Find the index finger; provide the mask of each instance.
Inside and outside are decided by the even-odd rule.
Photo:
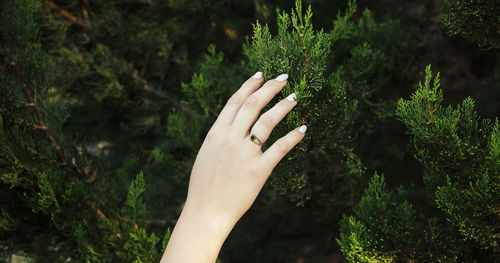
[[[215,123],[230,125],[232,122],[244,101],[256,90],[259,88],[263,80],[263,76],[262,72],[257,72],[242,85],[239,90],[232,95],[227,102],[225,106],[220,113]]]

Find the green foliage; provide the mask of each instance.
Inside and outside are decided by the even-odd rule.
[[[338,158],[345,163],[340,168],[353,175],[359,175],[362,168],[352,151],[346,146],[350,138],[350,130],[356,117],[356,101],[347,98],[343,82],[339,74],[326,71],[332,43],[329,34],[313,29],[311,7],[304,14],[301,1],[297,1],[291,15],[285,12],[278,14],[277,26],[278,32],[276,36],[272,35],[268,25],[254,24],[252,38],[243,47],[242,51],[247,59],[238,63],[231,63],[225,59],[223,53],[215,51],[215,46],[210,46],[198,73],[194,74],[191,83],[182,85],[183,90],[188,99],[184,103],[192,109],[196,109],[204,119],[207,130],[229,97],[241,84],[241,80],[257,71],[262,71],[266,81],[284,72],[289,74],[289,83],[273,101],[271,105],[295,91],[299,103],[275,129],[265,147],[301,124],[306,124],[310,127],[323,127],[325,129],[314,131],[314,137],[308,136],[276,169],[270,183],[280,194],[288,194],[290,198],[300,204],[309,197],[309,178],[313,176],[319,178],[329,177],[324,171],[314,171],[317,163],[331,163],[336,165]],[[356,5],[353,1],[348,12],[352,13]],[[324,141],[322,145],[314,144],[314,141]],[[316,158],[309,158],[311,151]]]
[[[380,90],[390,93],[389,81],[395,82],[389,77],[393,68],[400,66],[399,56],[405,51],[404,34],[401,30],[397,21],[389,21],[382,23],[376,23],[373,13],[365,8],[359,21],[352,29],[347,38],[349,45],[352,45],[349,56],[343,65],[345,73],[345,78],[349,80],[349,91],[364,104],[370,108],[377,114],[387,117],[387,106],[380,102],[375,95],[381,94]],[[399,39],[399,43],[393,43],[395,39]]]
[[[116,201],[97,184],[91,187],[87,184],[97,179],[98,171],[92,165],[79,141],[63,136],[63,123],[68,120],[71,101],[56,81],[62,78],[54,69],[58,68],[55,64],[59,58],[51,56],[41,45],[42,36],[33,17],[43,3],[37,1],[11,0],[2,3],[0,15],[0,43],[2,47],[0,73],[2,77],[0,103],[0,166],[2,205],[0,220],[2,242],[6,241],[10,249],[34,251],[40,251],[30,256],[44,262],[74,259],[92,262],[116,262],[116,247],[134,241],[135,247],[126,246],[129,255],[140,255],[145,252],[131,248],[152,246],[153,236],[149,237],[122,235],[123,232],[137,228],[136,221],[145,224],[146,212],[141,195],[145,188],[142,172],[130,188],[129,195],[121,217]],[[100,91],[92,90],[95,99],[101,101],[107,97],[120,96],[121,87],[117,80],[117,73],[124,72],[118,61],[111,58],[105,47],[97,46],[92,64],[97,74],[91,76],[96,83],[112,83]],[[144,262],[158,261],[161,252],[159,243],[156,255],[150,254]],[[46,247],[56,241],[56,249]],[[107,180],[102,178],[102,184]],[[109,202],[109,208],[104,207]]]
[[[393,251],[392,260],[399,262],[412,260],[429,262],[433,261],[452,262],[489,262],[498,257],[498,234],[499,224],[498,215],[500,200],[500,187],[497,152],[499,120],[493,125],[489,119],[480,119],[474,108],[474,101],[468,97],[456,108],[443,106],[443,93],[440,87],[439,72],[433,80],[430,66],[427,66],[424,84],[419,83],[418,88],[412,95],[410,100],[400,99],[395,116],[406,126],[411,137],[410,144],[416,158],[426,169],[427,194],[436,201],[434,205],[439,209],[440,220],[432,215],[437,212],[428,208],[421,212],[423,218],[428,217],[427,222],[417,222],[414,209],[401,193],[390,195],[384,191],[384,180],[375,175],[358,206],[355,217],[344,218],[341,224],[341,238],[338,242],[347,258],[354,262],[384,262],[385,258],[373,259],[377,255],[386,255]],[[426,223],[425,238],[419,238],[418,226]]]
[[[381,255],[374,249],[372,244],[373,240],[363,223],[359,221],[354,217],[352,216],[345,218],[341,221],[340,230],[341,231],[340,240],[337,240],[338,243],[347,260],[351,262],[392,262],[392,257],[388,255]]]
[[[355,0],[349,0],[347,9],[342,17],[340,10],[338,11],[336,19],[333,22],[333,28],[329,34],[332,42],[334,43],[341,39],[349,39],[355,30],[354,28],[354,24],[351,19],[357,10],[357,4]]]
[[[401,100],[396,114],[407,127],[412,137],[412,147],[415,152],[415,157],[426,167],[428,174],[426,180],[431,188],[437,186],[435,194],[437,206],[447,215],[447,219],[460,233],[465,240],[470,240],[482,249],[498,253],[498,234],[499,224],[498,215],[500,200],[498,157],[491,157],[497,147],[498,119],[494,126],[489,119],[481,120],[474,109],[474,101],[468,97],[455,110],[451,106],[445,107],[441,105],[443,98],[442,92],[439,88],[439,73],[434,79],[432,87],[431,83],[432,75],[429,65],[426,69],[426,79],[424,84],[419,83],[419,87],[409,101]]]
[[[474,109],[474,101],[468,97],[455,110],[450,106],[446,107],[442,106],[443,97],[442,92],[439,88],[440,84],[439,74],[432,80],[430,65],[426,69],[426,78],[424,84],[420,83],[416,92],[411,96],[411,100],[399,100],[396,115],[407,127],[412,137],[412,142],[411,146],[415,154],[415,158],[430,172],[425,179],[428,184],[443,184],[449,175],[452,179],[462,183],[472,179],[477,179],[485,170],[489,152],[487,147],[493,127],[490,120],[486,119],[481,120]]]
[[[211,45],[208,47],[208,51],[204,56],[204,60],[200,67],[200,73],[193,75],[192,80],[190,84],[182,83],[182,89],[187,99],[184,103],[194,109],[198,109],[204,118],[217,116],[224,106],[227,95],[232,93],[235,87],[242,84],[236,81],[235,77],[242,73],[238,72],[238,67],[235,68],[225,67],[225,63],[226,63],[223,52],[217,52],[215,45]],[[215,89],[212,87],[218,87]]]
[[[438,208],[442,209],[447,216],[449,221],[457,228],[465,240],[471,240],[477,243],[483,249],[491,249],[497,253],[499,252],[498,244],[499,240],[498,235],[499,223],[496,217],[500,208],[500,193],[498,175],[494,176],[493,181],[487,174],[483,174],[481,178],[479,178],[475,181],[470,182],[469,187],[462,187],[457,183],[453,183],[450,181],[445,185],[438,188],[436,192],[436,200]]]
[[[431,262],[468,262],[466,261],[475,262],[471,259],[467,258],[467,254],[474,254],[474,251],[466,251],[462,248],[466,247],[466,243],[462,239],[456,228],[447,223],[447,221],[436,217],[433,217],[428,219],[425,230],[426,252],[421,251],[421,257]]]
[[[0,219],[0,226],[1,230],[5,231],[9,231],[14,230],[15,227],[18,223],[18,221],[14,220],[3,208],[2,211]]]
[[[146,214],[146,207],[142,199],[142,194],[146,189],[145,183],[142,170],[137,176],[135,180],[130,185],[125,205],[122,209],[122,214],[127,217],[131,219],[134,223],[138,221],[143,221]]]
[[[56,198],[55,187],[57,182],[53,182],[55,181],[52,175],[50,179],[48,173],[43,172],[38,175],[38,187],[41,191],[37,193],[37,197],[36,197],[38,205],[38,209],[46,213],[53,209],[55,213],[60,212],[60,207],[58,202]]]
[[[307,9],[300,1],[130,0],[50,0],[0,0],[0,262],[17,253],[37,262],[158,262],[185,199],[190,171],[201,143],[228,98],[250,75],[263,70],[266,81],[282,73],[290,74],[288,84],[269,106],[295,91],[300,103],[275,130],[263,149],[298,125],[308,124],[306,137],[277,168],[262,193],[228,239],[220,255],[220,262],[321,262],[345,254],[349,261],[492,262],[498,257],[498,173],[500,165],[499,122],[481,119],[475,111],[494,119],[499,114],[497,53],[485,52],[441,36],[441,24],[435,16],[442,11],[432,0],[418,1],[316,0]],[[497,21],[484,1],[474,6],[470,2],[454,1],[444,15],[445,31],[466,32],[484,48],[494,47]],[[432,77],[408,100],[397,101],[408,97],[422,67],[430,62],[442,71],[444,92],[432,86]],[[384,172],[384,178],[375,175],[362,198],[362,193],[375,171]],[[407,154],[408,137],[403,134],[407,126],[411,148]],[[457,89],[457,83],[466,83],[467,89]],[[341,245],[337,248],[332,237],[337,237]],[[457,107],[443,106],[459,102]]]
[[[390,192],[386,190],[385,181],[384,177],[375,173],[367,189],[356,210],[357,220],[354,216],[344,218],[341,222],[341,233],[340,237],[337,241],[347,259],[352,262],[393,262],[395,257],[408,258],[414,258],[417,254],[416,248],[419,246],[419,242],[416,238],[418,234],[416,224],[416,213],[414,208],[406,200],[406,194],[401,188],[394,192]]]
[[[345,162],[357,162],[346,145],[350,137],[351,128],[357,115],[356,107],[358,102],[347,98],[343,82],[337,73],[327,71],[327,63],[331,48],[330,36],[322,31],[313,30],[312,21],[312,12],[310,7],[303,15],[301,1],[296,1],[296,6],[290,15],[284,12],[278,15],[278,32],[276,36],[272,36],[267,25],[263,26],[258,23],[254,24],[254,31],[251,44],[245,47],[244,52],[248,57],[250,66],[262,71],[266,80],[285,72],[289,74],[289,83],[281,92],[281,96],[274,100],[281,99],[294,91],[297,96],[298,104],[276,128],[270,138],[269,142],[273,142],[294,128],[302,124],[307,124],[312,130],[299,146],[284,160],[279,164],[271,178],[271,184],[283,194],[290,193],[293,200],[300,201],[304,198],[308,199],[308,178],[313,177],[324,178],[328,177],[328,171],[314,171],[318,164],[326,165],[330,162],[332,166],[339,159]],[[360,167],[355,165],[351,170],[345,164],[342,169],[354,175],[359,173]],[[356,6],[351,2],[349,13]],[[316,145],[314,141],[321,141],[322,145]],[[320,130],[314,130],[314,127],[324,127]],[[315,157],[310,158],[311,154]]]
[[[347,96],[357,99],[359,115],[355,123],[356,139],[353,143],[354,150],[370,173],[383,170],[386,178],[399,177],[401,173],[408,173],[403,169],[414,170],[414,164],[408,161],[404,149],[407,142],[400,134],[404,132],[393,118],[397,100],[402,96],[406,96],[408,87],[412,85],[419,68],[420,59],[410,59],[409,53],[418,58],[422,53],[423,47],[432,47],[432,40],[428,39],[429,32],[421,33],[408,31],[409,26],[404,23],[415,23],[415,21],[408,22],[409,17],[402,18],[406,20],[392,19],[382,20],[368,9],[361,9],[352,19],[350,28],[340,40],[333,45],[334,55],[332,66],[336,67],[335,71],[340,75],[345,84]],[[374,147],[365,147],[370,144]],[[386,163],[393,164],[388,167]]]
[[[441,20],[443,24],[445,32],[451,36],[459,35],[466,38],[471,41],[476,42],[481,48],[488,49],[500,47],[499,35],[500,25],[500,8],[497,1],[493,0],[471,0],[467,1],[449,0],[443,0],[443,10],[444,14]]]
[[[129,262],[139,263],[148,262],[154,262],[158,261],[161,257],[164,247],[162,247],[162,250],[159,250],[157,246],[160,240],[154,233],[148,236],[145,229],[141,228],[137,228],[137,233],[130,233],[130,238],[125,244],[123,248],[125,250],[122,252],[118,252],[117,254],[120,259]]]
[[[16,230],[23,223],[23,219],[27,218],[31,219],[36,218],[35,213],[40,211],[53,217],[61,210],[56,196],[60,190],[58,183],[65,178],[57,166],[59,162],[43,129],[34,129],[42,125],[32,106],[28,107],[27,94],[41,95],[38,110],[43,114],[52,116],[46,119],[49,126],[56,121],[63,120],[66,113],[64,100],[53,99],[49,104],[45,99],[57,94],[50,94],[51,79],[45,74],[51,64],[47,54],[43,49],[39,41],[40,34],[31,15],[38,6],[37,1],[8,1],[2,5],[2,10],[0,14],[0,38],[2,46],[1,57],[3,63],[14,63],[9,67],[2,65],[0,69],[0,76],[6,80],[1,82],[0,111],[0,170],[2,198],[2,228],[9,231]],[[60,137],[60,125],[54,124],[52,134],[56,137]],[[9,27],[12,22],[15,26]],[[46,223],[44,217],[41,221]]]

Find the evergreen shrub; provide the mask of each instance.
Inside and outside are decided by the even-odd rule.
[[[289,73],[289,83],[264,110],[294,91],[299,103],[275,129],[263,149],[300,124],[308,125],[306,137],[278,165],[250,211],[239,222],[220,253],[219,262],[322,262],[328,259],[353,262],[494,262],[499,256],[500,132],[498,92],[498,8],[490,1],[443,1],[443,10],[433,0],[409,1],[317,0],[307,8],[299,1],[131,0],[51,0],[3,0],[0,5],[0,260],[10,261],[15,254],[37,262],[158,262],[185,200],[190,170],[206,134],[227,100],[251,74],[262,70],[266,81],[282,73]],[[469,74],[478,78],[468,94],[455,91],[451,77],[453,69],[443,68],[445,58],[457,59],[453,49],[437,45],[458,47],[440,36],[441,27],[450,35],[461,34],[489,52],[469,46],[469,52],[495,56],[479,69],[472,65]],[[429,66],[422,75],[424,66],[431,63],[443,73],[433,78]],[[463,95],[457,102],[446,94]],[[435,16],[444,11],[441,25]],[[476,112],[487,112],[489,119]],[[426,79],[413,89],[420,78]]]

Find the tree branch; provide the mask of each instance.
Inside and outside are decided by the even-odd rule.
[[[17,78],[17,83],[21,85],[21,89],[25,96],[28,101],[27,107],[28,106],[33,108],[40,124],[34,126],[34,127],[43,131],[49,139],[63,167],[67,164],[64,154],[60,145],[56,140],[51,131],[48,124],[45,119],[36,101],[36,98],[32,95],[31,91],[26,83],[27,83],[24,79],[13,54],[9,47],[4,47],[4,51],[10,61],[9,65],[12,66]]]
[[[138,71],[132,64],[128,63],[132,67],[133,71],[133,78],[137,81],[142,83],[145,90],[167,100],[171,103],[189,116],[192,121],[195,115],[193,111],[184,105],[183,105],[171,97],[168,93],[151,88],[147,81],[140,76]],[[63,17],[87,31],[91,31],[91,25],[88,19],[88,12],[84,4],[82,7],[82,11],[86,19],[84,20],[76,17],[67,11],[58,7],[54,2],[45,0],[44,2],[48,5],[50,9],[56,11]]]
[[[57,6],[54,2],[45,0],[44,2],[48,5],[50,9],[57,12],[63,17],[76,25],[77,25],[86,31],[90,31],[92,28],[90,23],[87,19],[85,20],[78,18],[67,11]],[[85,16],[88,16],[86,9],[84,7],[83,11]]]

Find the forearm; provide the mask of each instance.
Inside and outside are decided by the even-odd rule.
[[[226,220],[225,222],[219,218],[215,218],[213,215],[185,207],[182,212],[173,231],[164,254],[160,263],[181,263],[185,262],[194,263],[212,263],[216,261],[219,252],[224,242],[234,225],[233,222]]]
[[[295,92],[283,99],[261,116],[253,126],[257,128],[250,128],[264,107],[287,83],[288,74],[283,74],[267,82],[259,89],[263,80],[263,72],[258,72],[248,79],[228,101],[210,130],[197,155],[191,174],[186,204],[175,227],[162,259],[161,263],[212,263],[216,261],[219,252],[225,240],[236,223],[250,207],[256,198],[276,164],[304,137],[307,127],[303,125],[293,130],[273,143],[265,152],[261,152],[261,146],[269,136],[272,130],[297,103]]]

